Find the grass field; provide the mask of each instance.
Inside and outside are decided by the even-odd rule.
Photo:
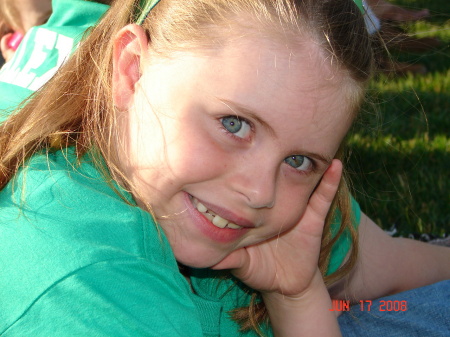
[[[409,233],[430,233],[441,235],[450,233],[450,29],[450,0],[396,0],[391,2],[412,8],[428,8],[432,14],[431,18],[420,22],[404,25],[409,32],[418,36],[436,36],[443,42],[439,48],[425,54],[392,54],[392,59],[424,64],[429,70],[427,75],[390,78],[381,76],[372,81],[368,95],[373,104],[366,104],[359,120],[349,139],[349,175],[353,183],[355,197],[360,203],[363,210],[382,227],[387,228],[396,223],[400,235],[405,235]]]

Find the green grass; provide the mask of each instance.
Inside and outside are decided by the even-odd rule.
[[[450,1],[446,0],[425,1],[421,0],[397,0],[391,2],[410,8],[429,8],[432,16],[429,20],[403,25],[409,32],[419,37],[426,36],[437,36],[442,42],[442,46],[425,54],[392,54],[392,59],[423,64],[429,69],[428,75],[391,78],[381,76],[372,81],[368,94],[370,103],[364,106],[360,118],[349,139],[350,158],[347,164],[356,199],[360,202],[362,210],[385,229],[396,223],[400,234],[417,233],[432,233],[438,235],[450,232],[450,39]]]

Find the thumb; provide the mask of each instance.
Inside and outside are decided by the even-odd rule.
[[[323,219],[325,218],[332,203],[339,186],[340,181],[343,169],[341,161],[334,159],[332,163],[323,176],[321,181],[318,187],[315,191],[311,197],[309,201],[310,210],[313,212],[315,217],[319,219]]]
[[[323,225],[339,185],[342,172],[342,163],[335,158],[332,163],[323,176],[318,186],[311,196],[306,210],[301,220],[301,224],[298,228],[301,232],[315,236],[322,236]]]

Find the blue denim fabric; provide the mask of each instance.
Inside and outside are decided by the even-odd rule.
[[[338,319],[343,337],[373,337],[377,336],[398,337],[450,337],[450,279],[431,285],[407,291],[390,296],[378,299],[373,301],[369,312],[368,309],[368,303],[366,303],[362,312],[360,304],[356,304],[350,307],[350,311],[345,311]],[[407,307],[406,311],[381,311],[383,302],[389,306],[384,305],[384,309],[393,309],[387,301],[406,301]]]

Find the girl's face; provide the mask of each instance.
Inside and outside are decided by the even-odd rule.
[[[241,38],[212,52],[178,52],[169,59],[146,53],[147,62],[130,98],[130,106],[122,121],[126,127],[123,137],[122,168],[139,190],[138,203],[151,205],[170,243],[179,262],[192,267],[208,267],[214,265],[236,249],[255,244],[281,234],[296,225],[304,212],[309,198],[330,163],[351,123],[349,100],[344,98],[349,86],[349,79],[332,70],[313,41],[306,40],[302,46],[290,47],[264,38]]]

